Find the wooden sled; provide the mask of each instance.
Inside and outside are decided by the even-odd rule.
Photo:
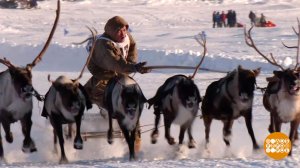
[[[91,138],[105,138],[107,137],[108,125],[108,116],[104,117],[98,112],[100,111],[95,112],[92,108],[92,110],[85,113],[82,119],[81,128],[81,135],[84,141],[86,141]],[[75,126],[71,125],[65,124],[63,129],[65,137],[67,138],[71,137],[76,134],[76,130]],[[113,120],[113,129],[114,129],[113,133],[113,137],[116,138],[124,138],[122,132],[119,127],[117,122]]]

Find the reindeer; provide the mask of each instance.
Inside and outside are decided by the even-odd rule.
[[[116,119],[120,127],[128,145],[129,149],[129,159],[131,160],[135,159],[135,143],[138,125],[139,121],[144,105],[147,100],[144,95],[141,89],[134,79],[125,74],[120,74],[110,79],[105,90],[104,95],[104,106],[106,110],[107,108],[109,119],[109,129],[107,135],[107,139],[109,144],[113,144],[113,138],[112,134],[113,130],[112,123],[112,119]]]
[[[297,48],[296,65],[292,68],[284,68],[279,64],[277,62],[272,53],[270,53],[271,59],[266,55],[261,52],[256,46],[251,36],[251,31],[253,27],[250,28],[247,33],[245,28],[245,40],[247,45],[254,49],[260,55],[271,64],[281,69],[273,71],[273,77],[266,78],[268,84],[265,92],[263,96],[263,104],[266,110],[270,112],[270,124],[268,129],[270,133],[276,132],[280,132],[282,123],[286,123],[290,122],[290,132],[289,137],[292,143],[292,145],[297,138],[298,140],[298,135],[297,130],[299,126],[300,120],[300,83],[299,58],[300,36],[299,32],[300,30],[300,24],[298,18],[298,33],[293,26],[294,33],[298,36],[298,46],[289,47],[282,42],[283,45],[288,48]],[[292,149],[289,153],[290,157],[292,154]]]
[[[65,154],[64,145],[63,131],[62,126],[64,124],[69,124],[76,123],[76,134],[74,140],[74,148],[79,150],[83,148],[83,141],[81,135],[80,129],[82,117],[84,113],[85,107],[87,110],[93,107],[87,93],[82,85],[77,81],[81,78],[85,68],[89,61],[93,52],[95,46],[94,42],[91,51],[84,66],[81,71],[79,77],[73,80],[70,79],[65,76],[60,76],[54,81],[50,81],[50,76],[49,74],[48,79],[52,84],[45,96],[45,101],[43,110],[42,115],[44,117],[49,117],[51,125],[53,126],[54,142],[55,148],[57,143],[57,138],[58,136],[61,153],[61,157],[59,163],[68,163],[68,160]],[[94,32],[89,28],[89,29],[95,38]]]
[[[165,131],[165,137],[167,141],[170,145],[175,145],[175,140],[170,134],[170,128],[172,123],[180,125],[179,142],[180,146],[183,143],[184,135],[187,128],[188,130],[189,141],[188,146],[190,148],[195,148],[195,142],[192,135],[192,125],[195,118],[197,114],[199,107],[199,103],[201,102],[201,98],[200,93],[196,85],[193,80],[195,75],[203,61],[207,51],[206,44],[206,39],[203,33],[200,35],[202,42],[197,35],[195,38],[200,45],[204,48],[203,56],[200,62],[195,69],[193,76],[187,76],[180,74],[171,77],[166,80],[162,86],[160,86],[155,95],[155,96],[148,100],[149,108],[154,104],[155,123],[155,127],[151,135],[151,140],[152,144],[156,144],[159,133],[158,129],[158,125],[160,121],[160,114],[162,113],[164,117]]]
[[[27,153],[37,151],[35,144],[30,135],[31,132],[32,122],[31,118],[33,105],[32,100],[32,95],[36,96],[40,100],[42,99],[32,85],[32,69],[36,64],[40,62],[50,43],[56,29],[59,18],[60,8],[60,1],[58,0],[56,14],[56,18],[49,36],[42,50],[38,55],[33,61],[32,63],[26,65],[26,67],[18,67],[14,65],[8,60],[5,58],[0,60],[0,62],[8,67],[8,69],[0,73],[0,122],[2,125],[6,135],[5,136],[7,142],[12,144],[13,140],[13,135],[10,129],[10,124],[20,120],[22,127],[22,132],[24,136],[22,151]],[[0,135],[0,159],[2,160],[4,157],[2,141]]]
[[[252,70],[245,69],[238,65],[238,68],[233,71],[229,73],[224,77],[218,80],[211,83],[206,90],[205,96],[204,96],[201,108],[204,122],[205,129],[206,149],[209,142],[210,127],[213,119],[221,120],[224,124],[223,131],[223,139],[226,145],[230,147],[231,133],[234,120],[242,116],[246,119],[245,120],[248,132],[252,140],[253,148],[258,149],[259,147],[256,141],[253,130],[252,125],[252,108],[256,79],[260,72],[260,68]]]

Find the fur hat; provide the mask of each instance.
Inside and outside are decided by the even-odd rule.
[[[115,16],[111,18],[107,21],[107,22],[104,28],[105,33],[106,33],[111,36],[113,36],[115,32],[124,27],[125,25],[128,31],[129,26],[126,20],[119,16]]]

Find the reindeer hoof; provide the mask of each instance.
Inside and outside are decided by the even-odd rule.
[[[268,128],[269,133],[273,133],[274,131],[272,126],[270,124]]]
[[[152,144],[156,144],[157,143],[157,139],[159,135],[159,134],[158,130],[154,130],[151,135],[151,142]]]
[[[168,141],[169,145],[174,145],[176,143],[174,138],[170,137],[169,139],[168,137]]]
[[[7,133],[5,137],[7,139],[5,140],[9,143],[12,143],[13,141],[13,135],[11,131],[8,135]]]
[[[100,115],[105,119],[107,119],[107,112],[105,110],[101,109],[100,111]]]
[[[254,150],[258,150],[260,148],[256,143],[253,147]]]
[[[84,149],[83,148],[83,143],[81,142],[74,142],[74,148],[78,150]]]
[[[191,148],[195,148],[195,146],[196,142],[194,140],[190,140],[189,144],[188,142],[188,147]]]
[[[31,140],[30,143],[27,144],[23,143],[22,151],[25,153],[30,153],[38,151],[37,150],[37,149],[35,145],[34,141]]]
[[[59,164],[65,164],[69,163],[67,158],[61,158],[59,162]]]

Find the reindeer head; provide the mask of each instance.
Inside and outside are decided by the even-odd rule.
[[[200,103],[201,100],[199,91],[198,91],[197,87],[192,80],[188,78],[184,78],[178,83],[177,88],[179,92],[183,92],[182,93],[178,93],[179,99],[180,97],[181,103],[187,108],[193,109],[191,108],[193,108]]]
[[[290,47],[286,45],[282,42],[283,45],[287,48],[293,48],[297,49],[296,59],[296,63],[293,69],[288,68],[286,69],[277,63],[276,59],[274,58],[272,53],[270,53],[270,58],[266,55],[261,52],[256,46],[251,36],[251,30],[254,28],[252,27],[247,31],[249,32],[244,31],[246,44],[251,47],[255,49],[259,54],[271,64],[281,69],[280,71],[275,71],[273,72],[274,76],[272,77],[266,78],[269,83],[268,88],[269,86],[269,90],[274,90],[277,92],[280,88],[285,91],[289,93],[291,95],[298,95],[299,89],[299,66],[298,68],[299,62],[299,58],[300,38],[300,33],[299,35],[300,27],[300,23],[298,18],[298,32],[296,31],[294,27],[293,28],[293,29],[295,33],[298,37],[298,44],[299,45]]]
[[[274,76],[270,78],[267,78],[267,81],[273,83],[274,83],[273,87],[279,87],[281,86],[282,91],[285,92],[289,93],[291,95],[299,95],[300,87],[300,81],[299,76],[300,78],[300,72],[289,69],[282,71],[275,71],[273,72]]]
[[[139,112],[140,104],[142,103],[140,99],[141,96],[140,95],[138,92],[138,89],[136,85],[134,84],[126,86],[122,90],[121,97],[123,101],[122,100],[122,104],[124,108],[125,113],[130,119],[134,119],[135,115],[136,117],[136,112]]]
[[[67,109],[72,115],[76,115],[79,113],[81,106],[81,99],[79,93],[80,93],[79,84],[76,80],[71,80],[68,78],[64,76],[60,76],[54,81],[52,81],[52,84],[56,91],[58,92],[59,96],[58,98],[65,109]],[[49,79],[50,81],[50,77],[48,75]]]
[[[253,98],[256,82],[256,78],[259,74],[260,72],[260,68],[253,70],[244,69],[240,66],[239,66],[237,71],[238,75],[238,88],[240,99],[243,101],[248,101],[248,100]]]
[[[11,76],[13,83],[14,86],[20,97],[25,98],[31,98],[32,93],[34,90],[32,86],[32,72],[31,74],[32,69],[41,59],[48,47],[54,34],[59,18],[60,8],[60,1],[58,0],[56,15],[56,18],[49,36],[42,50],[39,54],[33,61],[32,63],[26,65],[26,67],[19,67],[15,66],[9,61],[5,58],[4,59],[0,59],[0,63],[1,63],[7,66]]]
[[[9,71],[11,75],[14,87],[17,92],[21,98],[26,99],[31,98],[32,95],[34,90],[32,84],[32,75],[31,70],[30,70],[26,68],[22,68],[16,67],[14,68],[9,68]]]
[[[54,81],[50,80],[50,75],[48,75],[48,81],[51,82],[56,91],[59,93],[59,97],[60,101],[56,101],[58,102],[73,115],[75,116],[76,115],[80,112],[82,107],[82,103],[86,103],[84,104],[87,105],[87,108],[90,108],[91,104],[86,96],[86,94],[81,90],[84,89],[82,85],[80,85],[79,80],[82,76],[83,73],[86,66],[90,60],[94,50],[96,42],[96,37],[95,33],[91,28],[87,27],[91,32],[92,33],[93,41],[94,41],[89,55],[78,77],[77,78],[72,80],[64,76],[60,76]],[[83,102],[83,99],[85,99],[85,102]],[[85,96],[85,98],[82,97]]]

